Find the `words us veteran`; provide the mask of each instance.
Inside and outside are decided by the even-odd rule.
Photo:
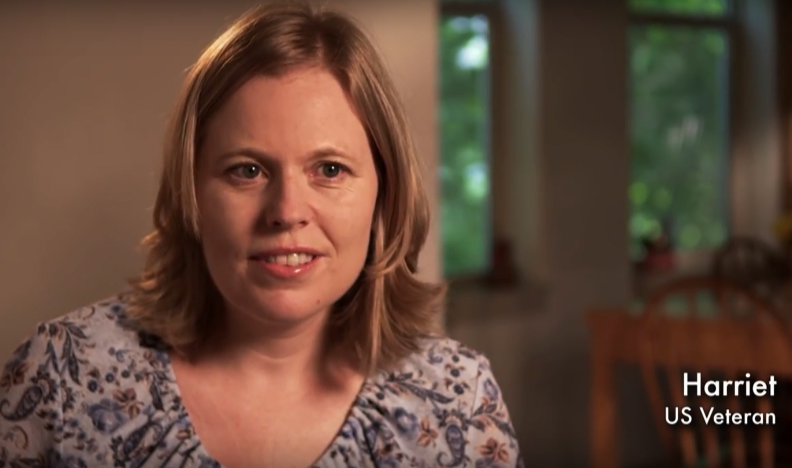
[[[777,382],[774,376],[770,376],[768,381],[758,380],[752,380],[750,374],[745,374],[745,379],[737,380],[711,380],[703,381],[701,373],[690,374],[686,372],[683,376],[683,396],[704,396],[711,397],[744,396],[751,397],[770,397],[775,396]],[[665,418],[667,423],[672,425],[679,424],[688,425],[693,423],[694,417],[700,417],[706,425],[776,425],[776,415],[771,412],[733,412],[728,409],[722,412],[717,411],[714,407],[706,408],[702,407],[694,408],[687,406],[683,407],[665,407]]]

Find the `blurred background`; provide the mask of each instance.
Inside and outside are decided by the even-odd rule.
[[[431,237],[421,259],[422,276],[452,280],[445,321],[450,335],[487,354],[502,387],[528,466],[634,466],[676,457],[694,461],[736,456],[727,439],[717,455],[700,435],[677,430],[668,440],[652,414],[660,406],[641,372],[648,363],[667,368],[661,349],[674,349],[672,364],[752,367],[792,379],[792,349],[785,340],[792,243],[790,168],[792,129],[789,68],[792,63],[791,2],[784,0],[340,0],[327,3],[356,15],[383,51],[403,96],[425,172],[435,216]],[[3,2],[0,9],[0,356],[5,356],[41,322],[119,291],[142,264],[137,242],[149,229],[165,122],[187,68],[220,31],[255,2],[232,0],[221,2]],[[711,320],[643,353],[650,298],[684,292],[690,298],[698,289],[715,293],[691,306]],[[757,314],[780,318],[778,328],[757,330],[750,318],[727,330],[716,319],[725,315],[719,293],[735,284],[751,292]],[[779,424],[770,439],[758,433],[758,453],[781,447],[790,432]],[[687,324],[686,303],[676,302],[675,323],[653,323],[656,337]],[[690,437],[698,441],[698,452],[690,453]],[[781,409],[786,397],[772,400]]]

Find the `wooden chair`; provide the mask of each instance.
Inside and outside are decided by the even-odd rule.
[[[709,467],[725,466],[727,460],[733,468],[752,466],[773,467],[776,461],[772,426],[723,426],[705,425],[699,408],[736,412],[753,411],[747,403],[756,402],[755,412],[768,413],[773,411],[773,397],[712,399],[705,396],[691,398],[683,395],[683,371],[693,375],[700,372],[703,380],[746,380],[745,373],[751,374],[750,380],[768,380],[772,374],[777,381],[781,373],[789,371],[789,360],[782,366],[768,356],[784,352],[792,358],[792,338],[784,323],[769,304],[752,291],[741,286],[711,278],[688,278],[671,282],[651,296],[640,320],[638,358],[645,387],[658,430],[670,458],[677,466],[694,467],[704,463]],[[666,407],[691,407],[694,422],[690,425],[679,424],[672,426],[666,422]],[[658,374],[665,375],[667,386],[665,393]],[[720,439],[728,437],[725,447]],[[756,438],[759,444],[752,444],[752,438]]]

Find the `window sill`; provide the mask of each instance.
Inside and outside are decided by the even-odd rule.
[[[702,251],[677,253],[674,259],[676,264],[671,268],[666,270],[648,271],[641,271],[636,267],[634,269],[632,285],[633,297],[635,301],[642,302],[650,295],[660,287],[670,282],[683,278],[708,274],[711,269],[711,262],[715,251]]]
[[[547,296],[547,286],[529,282],[531,281],[515,283],[510,285],[493,285],[482,279],[469,279],[451,281],[447,297],[446,308],[446,324],[450,327],[467,322],[479,322],[483,320],[512,316],[520,316],[542,310]]]

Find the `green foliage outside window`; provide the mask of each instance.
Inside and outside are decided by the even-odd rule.
[[[721,15],[726,14],[729,6],[729,0],[629,0],[630,9],[634,12],[641,13],[666,13],[673,14],[710,15]]]
[[[479,16],[444,16],[440,26],[440,93],[441,97],[439,121],[441,154],[440,180],[441,192],[441,222],[444,270],[447,277],[452,277],[483,273],[489,267],[489,156],[488,152],[489,126],[489,104],[488,100],[489,74],[489,39],[487,18]]]
[[[725,31],[716,28],[659,23],[635,25],[629,30],[631,95],[631,183],[629,189],[630,211],[629,230],[633,255],[640,255],[642,239],[657,236],[665,223],[670,224],[672,239],[678,250],[695,250],[719,247],[727,237],[728,217],[728,71],[729,41]],[[631,6],[641,11],[683,13],[722,14],[726,12],[726,0],[630,0]]]

